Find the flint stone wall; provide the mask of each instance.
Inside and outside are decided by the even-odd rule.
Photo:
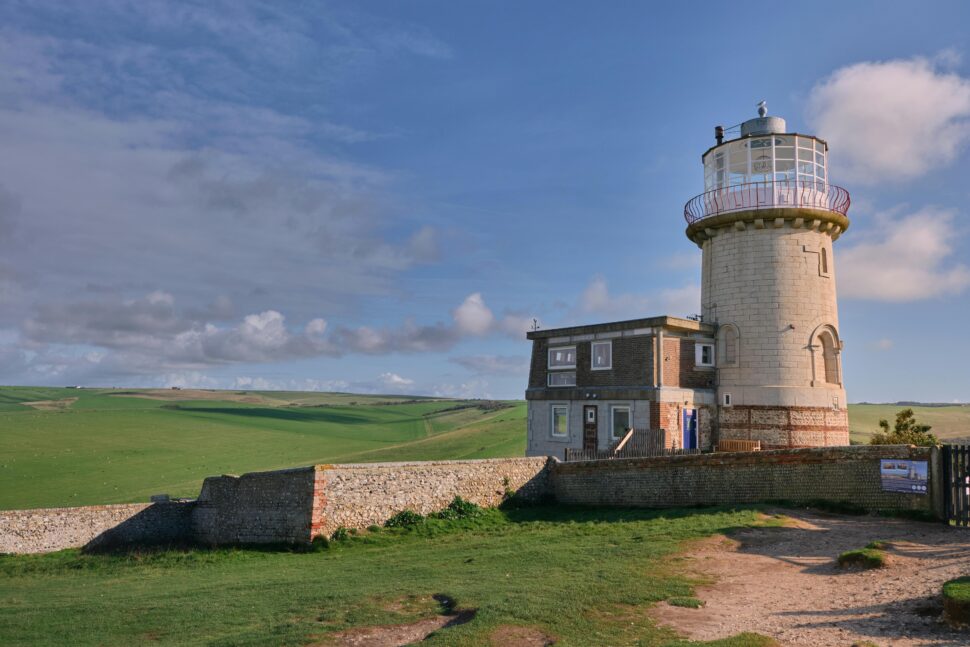
[[[742,453],[724,453],[563,463],[546,457],[405,463],[326,465],[205,479],[199,501],[32,510],[0,511],[0,552],[48,552],[68,548],[192,541],[212,545],[285,543],[306,544],[317,536],[328,536],[338,527],[360,528],[382,523],[396,513],[407,508],[423,514],[442,509],[457,495],[483,506],[496,506],[510,489],[533,501],[551,493],[560,503],[604,506],[675,507],[783,501],[792,503],[845,502],[870,511],[921,511],[942,518],[942,474],[939,450],[904,446],[858,446],[792,449]],[[929,460],[930,492],[925,495],[882,491],[880,459]]]
[[[317,466],[318,481],[314,507],[313,535],[330,535],[337,527],[360,528],[381,524],[396,513],[406,509],[425,514],[444,508],[457,496],[485,507],[494,507],[501,503],[508,489],[525,499],[537,500],[548,492],[548,459],[544,457],[523,458],[452,461],[329,465]]]
[[[870,511],[922,511],[942,517],[942,489],[939,450],[904,446],[849,446],[837,447],[791,449],[738,453],[721,453],[650,458],[638,458],[556,464],[551,471],[551,485],[558,502],[570,504],[664,508],[700,505],[724,505],[780,501],[803,504],[825,501],[836,503],[845,502]],[[926,494],[887,492],[882,489],[879,459],[908,459],[930,461],[930,492]]]
[[[150,503],[0,511],[0,553],[45,553],[71,548],[106,548],[127,544],[157,544],[186,540],[191,532],[191,514],[193,503]]]
[[[214,545],[284,543],[306,543],[311,539],[310,529],[317,467],[310,467],[264,472],[247,473],[241,476],[226,475],[206,478],[192,515],[193,540],[203,544]]]

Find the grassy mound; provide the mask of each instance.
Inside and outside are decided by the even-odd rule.
[[[943,586],[944,616],[951,625],[964,626],[970,625],[970,575],[945,582]]]
[[[887,546],[886,542],[878,541],[870,542],[865,548],[846,551],[839,555],[837,559],[838,565],[842,568],[852,568],[865,570],[885,567],[889,564],[889,560],[888,556],[884,550]]]
[[[672,597],[667,600],[667,603],[674,606],[697,609],[703,607],[705,602],[695,597]]]

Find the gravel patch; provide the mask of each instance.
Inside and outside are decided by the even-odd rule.
[[[792,519],[788,527],[747,529],[694,544],[688,563],[690,572],[715,583],[697,588],[697,595],[706,605],[697,609],[658,604],[652,612],[659,623],[671,626],[694,640],[719,639],[747,631],[771,636],[784,645],[847,647],[855,642],[870,641],[880,646],[909,646],[964,647],[970,644],[970,633],[957,632],[942,622],[941,586],[947,580],[970,573],[970,532],[944,525],[895,519],[847,516],[788,510],[779,512]],[[892,563],[888,568],[846,572],[834,562],[841,552],[862,547],[874,540],[887,540]]]

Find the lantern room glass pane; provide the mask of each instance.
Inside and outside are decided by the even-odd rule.
[[[816,152],[823,153],[825,152],[824,148],[824,144],[820,141],[816,140],[815,144],[815,148]]]
[[[799,148],[798,151],[798,159],[801,161],[814,161],[814,154],[812,150],[805,149]]]
[[[775,172],[783,172],[794,171],[795,167],[795,163],[794,160],[788,159],[775,159]]]

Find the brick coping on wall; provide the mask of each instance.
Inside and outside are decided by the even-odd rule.
[[[618,468],[660,467],[666,465],[698,465],[702,466],[767,464],[790,463],[815,463],[828,462],[840,458],[850,460],[870,460],[880,458],[929,458],[932,448],[909,445],[859,445],[849,446],[786,448],[747,452],[722,452],[644,457],[638,457],[568,462],[563,462],[556,458],[554,470],[568,469],[574,467],[595,467],[607,463]]]
[[[238,479],[249,475],[263,475],[297,473],[310,470],[321,471],[326,470],[349,469],[376,468],[421,467],[476,464],[491,464],[515,462],[521,462],[526,463],[538,460],[546,460],[550,457],[542,456],[537,457],[518,457],[498,458],[441,460],[423,461],[379,462],[367,463],[320,463],[296,467],[273,470],[262,470],[244,473],[240,475],[236,474],[222,474],[221,477]]]

